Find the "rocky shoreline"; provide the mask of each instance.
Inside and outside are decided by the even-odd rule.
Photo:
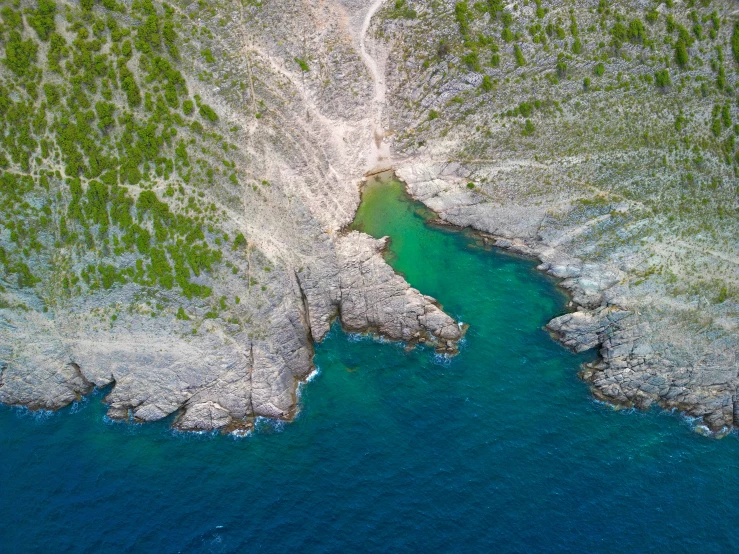
[[[183,294],[175,287],[158,286],[156,281],[97,283],[98,271],[137,271],[134,252],[118,258],[108,243],[96,249],[74,244],[59,246],[59,230],[39,234],[42,256],[31,255],[28,264],[39,284],[24,287],[0,274],[0,403],[50,410],[63,408],[96,388],[110,387],[104,399],[110,418],[146,422],[175,416],[174,427],[184,430],[248,430],[256,416],[292,420],[297,410],[297,387],[313,370],[313,344],[323,338],[336,317],[352,332],[374,332],[391,340],[429,343],[440,351],[453,354],[463,331],[431,298],[410,287],[381,257],[386,241],[341,231],[352,219],[359,202],[358,179],[386,153],[381,125],[384,91],[380,77],[382,69],[366,51],[365,38],[374,14],[384,3],[352,0],[318,5],[309,2],[248,5],[233,13],[194,4],[174,9],[155,5],[156,12],[201,33],[181,44],[182,54],[173,61],[196,101],[208,105],[191,115],[205,120],[207,137],[217,148],[178,153],[183,167],[151,186],[161,212],[211,214],[198,220],[199,230],[222,261],[194,276],[192,287],[204,294]],[[66,217],[69,187],[63,179],[52,175],[49,186],[59,190],[59,215],[45,221],[53,227]],[[10,229],[0,228],[0,253],[17,249]],[[136,53],[131,63],[132,78],[143,84],[140,66],[146,56]],[[197,188],[188,167],[198,165],[206,179]],[[211,163],[194,156],[220,150],[224,159]],[[56,15],[56,26],[69,42],[75,38]],[[63,283],[79,283],[74,293],[60,294]],[[141,207],[134,216],[153,233]],[[103,7],[94,7],[99,16],[117,19]],[[93,226],[90,236],[105,235],[103,226]],[[159,265],[167,272],[168,254],[162,254]],[[132,206],[141,191],[130,186]],[[191,129],[199,137],[204,125],[199,121]],[[64,3],[63,9],[78,13],[77,5]],[[28,204],[40,204],[48,198],[33,197]],[[35,41],[35,31],[26,25],[25,33]]]
[[[580,377],[587,382],[595,398],[616,406],[633,407],[644,410],[656,405],[666,410],[676,410],[688,416],[700,419],[708,432],[718,437],[723,436],[739,425],[739,404],[736,359],[728,349],[728,356],[714,360],[709,367],[684,367],[685,359],[651,338],[652,322],[641,316],[645,308],[629,296],[622,282],[625,273],[614,265],[586,263],[563,248],[546,241],[543,216],[534,224],[517,220],[520,210],[517,205],[508,211],[505,205],[485,204],[489,200],[472,189],[462,167],[404,160],[395,173],[405,183],[408,194],[434,212],[442,222],[459,227],[470,227],[485,244],[541,261],[536,268],[560,280],[559,285],[569,294],[574,311],[552,319],[546,327],[560,343],[575,352],[598,349],[598,360],[583,366]]]
[[[426,342],[451,355],[464,331],[432,299],[412,288],[381,257],[387,241],[344,230],[359,205],[358,179],[369,170],[394,167],[412,195],[450,224],[476,229],[491,245],[539,259],[540,269],[561,280],[578,310],[554,319],[547,327],[575,352],[599,348],[600,360],[581,372],[599,399],[644,409],[654,404],[699,418],[719,436],[739,424],[739,335],[733,291],[736,264],[729,241],[724,252],[676,233],[691,228],[667,224],[690,209],[661,213],[663,203],[684,197],[680,189],[641,181],[667,162],[662,150],[619,150],[614,144],[582,154],[579,130],[582,88],[577,80],[561,79],[562,100],[528,98],[543,87],[523,82],[524,70],[506,57],[502,66],[482,68],[459,60],[464,47],[450,1],[401,13],[389,3],[346,0],[317,4],[303,1],[243,5],[237,16],[194,3],[167,14],[200,34],[182,45],[180,70],[195,100],[207,102],[209,135],[232,160],[197,160],[203,171],[201,189],[172,180],[147,184],[149,192],[172,213],[190,213],[191,205],[214,218],[200,223],[204,241],[220,254],[223,262],[195,275],[190,286],[209,295],[185,295],[151,281],[106,282],[111,270],[137,274],[135,251],[112,257],[110,245],[57,244],[72,192],[65,180],[49,172],[48,187],[58,192],[52,218],[38,216],[49,228],[38,236],[40,250],[18,248],[16,230],[0,230],[0,247],[26,259],[35,279],[0,278],[0,402],[55,410],[98,388],[114,385],[105,398],[111,418],[155,421],[177,413],[175,426],[184,430],[247,429],[256,416],[290,420],[297,411],[296,387],[313,371],[313,344],[324,337],[335,318],[350,332],[371,332],[408,343]],[[711,194],[695,207],[731,204],[718,195],[732,183],[728,170],[709,156],[700,165],[712,173]],[[699,257],[713,296],[690,293],[697,270],[681,272],[686,256]],[[554,69],[554,56],[530,57],[532,67]],[[732,235],[725,212],[704,212],[725,222],[719,232]],[[694,179],[675,172],[672,182],[695,186]],[[647,198],[648,185],[673,197]],[[85,230],[92,240],[105,226],[96,224]],[[613,181],[632,183],[632,188],[615,190]],[[131,206],[143,191],[131,186]],[[45,191],[25,204],[43,204]],[[528,127],[513,114],[529,113]],[[592,17],[578,7],[580,19]]]
[[[58,337],[44,346],[37,342],[35,350],[23,349],[23,355],[34,359],[13,359],[3,363],[0,379],[0,402],[37,409],[57,410],[98,388],[114,385],[103,401],[109,406],[108,417],[121,420],[155,421],[176,413],[175,428],[188,431],[250,429],[256,416],[292,420],[297,410],[296,385],[313,371],[313,344],[324,337],[333,321],[338,318],[345,331],[375,334],[393,341],[428,344],[441,353],[454,355],[465,330],[440,309],[436,300],[415,290],[385,262],[382,253],[388,242],[387,237],[378,240],[356,230],[337,236],[332,264],[315,264],[295,272],[291,313],[276,309],[273,314],[280,339],[275,342],[246,340],[237,355],[231,355],[226,345],[219,345],[216,336],[207,338],[213,350],[208,354],[192,345],[172,351],[168,339],[157,343],[156,336],[141,337],[136,349],[130,343],[112,348],[116,340],[107,335],[101,342],[87,341],[82,346],[68,337]],[[7,319],[6,326],[22,336],[21,320]]]

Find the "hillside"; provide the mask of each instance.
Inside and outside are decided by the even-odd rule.
[[[105,398],[111,418],[151,421],[179,413],[175,424],[182,429],[249,428],[257,416],[291,419],[296,411],[296,385],[312,371],[313,340],[320,340],[341,308],[342,320],[358,331],[372,329],[395,340],[441,339],[437,347],[452,350],[460,329],[430,300],[396,278],[379,253],[383,246],[357,234],[337,239],[336,232],[351,220],[360,196],[355,185],[368,162],[364,150],[371,132],[361,110],[372,88],[366,72],[342,74],[299,59],[308,39],[293,44],[256,22],[277,21],[267,8],[248,3],[161,5],[146,1],[71,4],[42,1],[2,7],[2,203],[0,316],[2,339],[0,401],[45,409],[58,409],[98,386],[115,385]],[[314,29],[313,40],[328,63],[365,68],[342,28]],[[392,322],[383,311],[366,311],[378,293],[395,307]],[[315,13],[294,4],[293,24],[307,28]],[[321,79],[320,90],[310,90],[306,73]],[[301,33],[284,25],[279,29],[293,41]],[[288,62],[274,56],[289,51]]]
[[[0,402],[57,410],[97,387],[112,386],[105,399],[111,418],[150,421],[174,415],[176,427],[194,430],[249,429],[257,416],[290,419],[296,414],[296,386],[313,371],[312,350],[337,316],[346,329],[412,342],[429,339],[442,352],[454,353],[462,331],[432,300],[411,287],[382,260],[383,241],[344,231],[359,205],[361,177],[370,171],[392,167],[411,192],[449,223],[478,229],[481,242],[534,257],[571,292],[573,312],[554,319],[548,328],[567,346],[579,351],[598,347],[601,359],[581,371],[599,399],[644,409],[655,403],[700,417],[712,431],[723,434],[739,422],[739,239],[739,102],[739,26],[730,2],[497,2],[331,0],[323,3],[241,0],[198,2],[13,0],[0,7],[0,210]]]

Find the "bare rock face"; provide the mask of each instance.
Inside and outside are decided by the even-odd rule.
[[[21,404],[33,409],[55,410],[75,401],[92,390],[94,385],[84,375],[77,364],[72,361],[62,342],[53,333],[53,328],[46,317],[36,313],[18,315],[9,310],[3,310],[10,317],[4,317],[0,313],[0,329],[4,340],[0,346],[0,402],[11,404]]]
[[[193,431],[212,430],[226,428],[231,422],[231,415],[227,409],[212,401],[207,401],[190,405],[178,419],[175,425],[179,429],[185,431]]]
[[[273,286],[282,293],[272,304],[263,306],[263,337],[242,333],[224,334],[220,320],[205,320],[197,334],[190,333],[191,321],[168,320],[164,326],[160,318],[122,314],[112,327],[97,327],[86,314],[93,308],[83,305],[79,313],[55,318],[34,312],[0,311],[0,321],[5,339],[0,355],[0,401],[40,409],[59,409],[88,393],[95,387],[114,386],[104,399],[112,419],[131,419],[141,422],[156,421],[176,414],[175,428],[191,431],[250,429],[256,416],[288,420],[296,415],[296,387],[312,370],[313,341],[322,339],[337,314],[346,329],[355,332],[372,332],[393,340],[431,343],[440,351],[453,353],[462,334],[458,324],[438,307],[435,301],[414,289],[387,264],[381,255],[388,239],[376,240],[365,234],[353,232],[326,243],[309,265],[277,274]]]
[[[556,333],[561,342],[576,352],[582,352],[597,347],[603,342],[606,331],[612,323],[628,315],[626,311],[601,309],[595,312],[579,311],[563,315],[552,320],[547,324],[547,328]]]
[[[340,315],[342,324],[346,329],[354,331],[373,330],[393,340],[412,341],[432,341],[440,351],[456,351],[456,342],[462,335],[459,325],[441,310],[434,299],[423,295],[393,271],[383,258],[381,252],[387,247],[388,237],[377,240],[363,233],[354,231],[337,240],[337,254],[340,266]]]
[[[35,352],[27,354],[28,359],[0,363],[0,403],[25,405],[33,410],[55,410],[79,399],[92,391],[93,386],[84,376],[77,365],[68,361],[52,352],[44,350],[44,346],[36,345]],[[36,371],[28,372],[25,364],[29,362],[31,357]]]

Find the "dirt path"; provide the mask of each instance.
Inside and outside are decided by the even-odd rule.
[[[359,36],[359,42],[360,54],[373,79],[375,91],[373,101],[373,132],[377,156],[377,162],[385,158],[389,157],[389,149],[383,144],[384,132],[382,121],[382,115],[385,103],[386,93],[386,87],[383,73],[380,70],[376,59],[369,54],[366,47],[366,38],[371,22],[372,18],[378,10],[382,7],[384,0],[375,0],[369,8],[365,16]]]

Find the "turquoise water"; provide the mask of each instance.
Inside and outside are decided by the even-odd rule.
[[[429,349],[404,350],[403,346],[344,334],[336,327],[315,352],[319,374],[302,390],[300,415],[289,425],[261,422],[255,435],[244,437],[175,434],[167,423],[136,425],[105,422],[100,393],[56,414],[40,414],[0,407],[0,552],[200,552],[263,551],[334,552],[367,551],[403,552],[542,551],[560,550],[617,552],[692,551],[716,552],[736,550],[739,540],[739,442],[734,435],[717,441],[693,432],[689,422],[673,414],[616,411],[594,401],[576,374],[583,357],[573,356],[550,339],[542,327],[549,318],[563,311],[566,299],[532,262],[477,248],[471,235],[426,226],[418,206],[405,202],[398,184],[370,189],[359,215],[359,223],[368,233],[393,237],[390,261],[416,288],[439,299],[447,312],[470,325],[459,355],[450,360],[438,357]]]

